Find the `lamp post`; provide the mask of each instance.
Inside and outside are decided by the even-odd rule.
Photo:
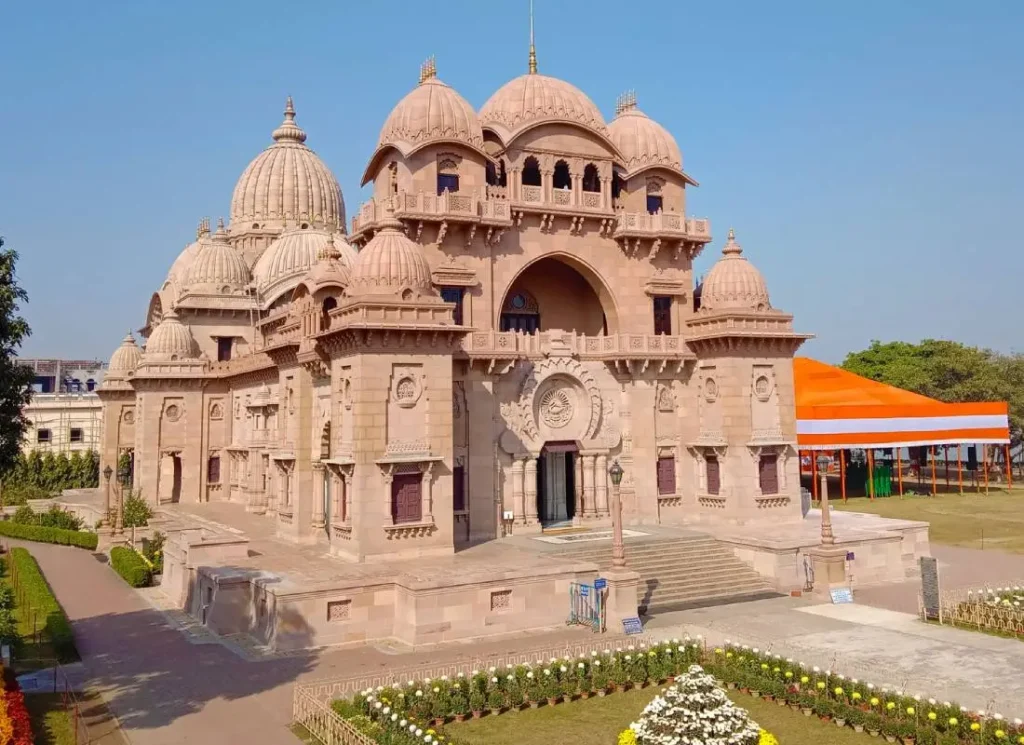
[[[829,506],[827,480],[827,469],[831,462],[831,458],[825,454],[817,456],[817,465],[820,476],[820,503],[822,516],[821,519],[821,541],[824,546],[833,546],[836,542],[833,534]]]
[[[620,485],[624,471],[616,459],[608,471],[612,481],[612,510],[613,538],[612,563],[613,568],[620,569],[626,567],[622,529],[622,513],[620,495]]]
[[[112,467],[108,464],[103,470],[103,474],[105,481],[105,508],[104,517],[108,525],[112,522],[111,517],[110,483],[110,480],[113,473]]]
[[[123,495],[124,484],[118,484],[116,489],[117,503],[117,507],[114,525],[114,534],[119,535],[123,534],[123,510],[124,506]]]

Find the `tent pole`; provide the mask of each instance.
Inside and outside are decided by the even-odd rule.
[[[869,496],[871,501],[874,501],[875,497],[874,484],[874,455],[872,449],[868,449],[867,452],[868,478]]]
[[[846,485],[845,462],[845,450],[840,449],[839,453],[840,469],[841,493],[843,501],[847,502]]]
[[[950,487],[949,478],[949,448],[948,444],[943,446],[944,464],[944,471],[946,491],[948,492]]]
[[[963,478],[962,469],[961,448],[961,444],[957,444],[957,462],[958,484],[959,491],[960,495],[963,495]]]
[[[810,451],[812,487],[812,496],[815,501],[819,500],[817,478],[817,472],[816,459],[814,455],[815,450]]]
[[[1008,492],[1012,487],[1012,473],[1010,457],[1010,447],[1008,444],[1004,446],[1004,451],[1006,464],[1007,486]]]
[[[985,494],[988,495],[989,491],[988,465],[987,462],[987,446],[982,445],[983,464],[984,478],[984,484]]]
[[[936,496],[937,491],[936,478],[936,472],[937,470],[935,445],[930,446],[931,464],[932,497]]]
[[[902,464],[901,447],[896,449],[897,459],[897,465],[898,487],[899,495],[902,500],[903,496]]]

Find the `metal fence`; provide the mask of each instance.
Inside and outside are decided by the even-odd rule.
[[[961,588],[940,591],[937,621],[943,625],[951,625],[1024,640],[1024,581],[1017,580],[997,587]],[[920,604],[922,618],[926,618],[923,599]]]

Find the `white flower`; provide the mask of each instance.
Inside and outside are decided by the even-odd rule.
[[[392,713],[391,716],[391,721],[394,722],[398,719],[398,714],[396,713]]]
[[[442,676],[442,681],[447,681],[449,678],[449,676],[445,675]]]
[[[565,673],[567,672],[567,668],[563,665],[561,666],[560,667],[560,672]]]
[[[492,677],[491,680],[492,683],[497,684],[498,682],[498,678],[496,677]]]
[[[439,693],[440,689],[439,687],[435,687],[432,689],[434,693]]]
[[[546,668],[543,670],[545,676],[550,676],[551,674],[551,670]]]
[[[1015,726],[1020,727],[1024,722],[1019,718],[1015,718],[1013,722]],[[1015,590],[1018,589],[1015,586]]]
[[[929,704],[933,706],[937,703],[935,699],[933,698],[929,698],[928,701]]]
[[[390,713],[390,707],[384,707],[382,711],[382,713],[386,715]]]
[[[403,718],[399,723],[400,726],[404,728],[405,727],[406,727],[408,723],[406,719]]]
[[[731,643],[732,643],[730,639],[726,639],[724,643],[726,645],[731,645]]]
[[[993,715],[993,718],[998,721],[1003,719],[1002,715],[998,713],[997,713]]]
[[[378,710],[382,708],[382,703],[379,701],[377,701],[374,706],[375,709],[379,709]]]
[[[530,672],[527,672],[526,676],[528,679],[532,679],[534,677],[534,673],[532,671],[528,671]]]
[[[816,666],[815,666],[812,668],[814,673],[818,673],[820,672],[820,668]]]
[[[493,674],[496,670],[496,668],[492,666],[492,667],[489,668],[489,672]]]
[[[422,690],[418,690],[415,692],[415,696],[418,697],[422,697],[423,695],[423,694]]]
[[[632,655],[628,654],[624,656],[626,661],[631,661],[632,657]]]
[[[600,667],[601,665],[601,661],[599,660],[595,660],[593,664],[594,664],[595,667]]]
[[[758,654],[759,653],[759,649],[755,647],[752,651],[754,654]]]
[[[383,686],[379,686],[375,689],[378,693],[383,691]]]
[[[431,679],[430,678],[426,678],[423,682],[424,682],[424,684],[428,685],[431,683]]]
[[[506,676],[506,680],[508,681],[512,681],[514,677],[514,676],[510,674]]]
[[[577,668],[580,669],[584,669],[585,666],[583,662],[579,662],[578,664],[577,662]]]
[[[837,676],[839,679],[840,681],[845,680],[845,677],[841,674]]]
[[[463,672],[459,672],[457,676],[459,678],[464,678],[465,676]],[[475,675],[477,674],[477,671],[474,670],[472,674]]]
[[[629,645],[627,649],[630,651],[632,651],[636,648],[632,645]]]
[[[915,702],[920,702],[921,700],[921,695],[919,694],[915,694],[913,698],[914,698]]]
[[[432,742],[432,736],[428,734],[429,735],[425,735],[424,740],[425,743],[429,743]]]
[[[423,732],[422,729],[418,728],[416,728],[414,732],[414,733],[417,737],[421,736]]]
[[[591,651],[590,654],[591,657],[595,657],[597,656],[597,652],[595,651]]]
[[[555,664],[553,663],[557,662],[557,658],[553,657],[552,656],[549,660],[550,665],[551,664]]]
[[[410,733],[415,733],[416,729],[416,728],[415,724],[411,724],[410,723],[409,728]]]
[[[414,686],[414,681],[410,680],[407,683],[408,687],[410,687]]]

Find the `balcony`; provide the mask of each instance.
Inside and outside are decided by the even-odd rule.
[[[541,358],[554,353],[572,356],[585,360],[598,360],[612,362],[627,362],[637,360],[657,360],[682,362],[695,358],[684,337],[671,335],[633,334],[617,334],[589,336],[570,331],[553,330],[534,334],[526,334],[519,332],[475,331],[466,335],[461,342],[461,353],[470,359],[513,361],[517,359]]]
[[[470,226],[473,235],[478,226],[490,228],[489,234],[511,226],[511,209],[508,201],[500,198],[482,198],[476,195],[445,192],[440,195],[428,192],[397,192],[393,201],[395,218],[415,222],[418,238],[424,223],[442,223],[442,231],[446,231],[448,224],[465,224]],[[359,213],[353,217],[351,239],[356,242],[368,239],[384,216],[387,206],[384,200],[371,199],[360,207]]]

